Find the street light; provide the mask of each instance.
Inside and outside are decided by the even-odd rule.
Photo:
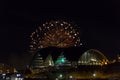
[[[96,74],[94,72],[93,76],[96,77]]]

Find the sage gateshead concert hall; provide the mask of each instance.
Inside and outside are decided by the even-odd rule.
[[[31,73],[29,75],[27,74],[25,75],[27,79],[28,78],[41,78],[58,79],[63,79],[67,78],[67,79],[71,78],[80,79],[88,79],[97,78],[104,79],[112,77],[119,77],[120,71],[114,69],[117,69],[114,65],[120,66],[119,64],[120,64],[118,59],[112,60],[114,61],[109,61],[105,55],[101,52],[100,51],[95,49],[91,49],[87,50],[82,53],[76,53],[80,56],[77,56],[76,58],[72,55],[73,56],[69,56],[74,53],[75,52],[69,51],[71,50],[62,49],[57,50],[53,48],[52,49],[42,50],[37,51],[33,57],[29,66],[29,69]],[[48,55],[47,56],[43,55],[47,52]],[[72,52],[68,54],[68,51]],[[48,51],[51,50],[53,51]],[[74,49],[73,51],[75,51]]]

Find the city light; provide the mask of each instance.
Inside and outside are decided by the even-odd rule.
[[[69,76],[69,78],[73,78],[73,76]]]
[[[65,62],[64,58],[62,58],[61,61],[63,64]]]
[[[60,74],[59,77],[62,78],[63,76],[64,75]]]
[[[96,77],[96,74],[94,72],[93,76]]]

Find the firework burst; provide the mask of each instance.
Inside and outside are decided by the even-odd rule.
[[[52,22],[47,22],[41,26],[37,29],[36,30],[36,31],[31,34],[31,39],[32,39],[30,47],[31,51],[36,51],[37,49],[49,47],[54,47],[65,48],[75,46],[79,46],[80,44],[80,40],[79,33],[74,27],[74,26],[67,22],[63,21],[50,21]]]

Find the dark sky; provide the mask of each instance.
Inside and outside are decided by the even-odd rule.
[[[120,51],[120,27],[120,1],[118,0],[102,0],[98,1],[94,0],[80,0],[80,2],[62,1],[56,1],[58,0],[49,2],[25,1],[5,1],[5,0],[0,2],[0,21],[1,19],[0,26],[0,55],[1,53],[0,62],[4,62],[8,60],[10,55],[13,54],[19,55],[26,54],[29,48],[28,46],[29,46],[30,39],[29,37],[32,31],[33,32],[37,27],[37,25],[42,25],[44,22],[52,20],[62,20],[71,21],[75,23],[80,27],[81,41],[82,42],[84,47],[97,49],[104,53],[107,57],[113,58],[117,57],[116,56]]]

